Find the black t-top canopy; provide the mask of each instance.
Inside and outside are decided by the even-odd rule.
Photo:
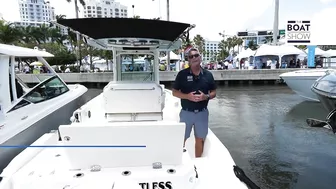
[[[146,38],[162,40],[173,41],[181,35],[187,28],[191,26],[190,24],[157,20],[142,19],[120,18],[83,18],[79,19],[63,19],[56,21],[60,24],[63,25],[88,36],[94,39],[119,38]]]

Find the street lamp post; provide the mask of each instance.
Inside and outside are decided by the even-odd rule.
[[[170,51],[167,51],[167,71],[170,71]],[[166,10],[167,8],[167,21],[169,21],[170,14],[169,13],[169,0],[167,0],[167,5]]]
[[[277,37],[279,32],[278,29],[279,13],[279,0],[275,0],[275,7],[274,18],[273,33],[273,45],[276,45],[277,43]]]
[[[167,51],[167,66],[166,70],[169,71],[170,69],[170,51]],[[169,19],[170,15],[169,12],[169,8],[170,0],[167,0],[166,8],[167,12],[167,21],[171,20]],[[156,0],[151,0],[154,1]],[[161,10],[160,13],[161,15]]]
[[[78,32],[76,35],[77,42],[78,54],[78,58],[77,62],[79,59],[79,65],[82,66],[81,50],[80,43],[80,35]],[[78,4],[77,0],[74,1],[75,5],[76,16],[77,20],[79,17],[79,13],[78,15],[79,10],[78,8]]]

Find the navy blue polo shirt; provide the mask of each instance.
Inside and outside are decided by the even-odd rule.
[[[205,69],[201,69],[201,73],[197,76],[193,74],[190,68],[186,68],[188,69],[181,70],[177,75],[173,87],[175,90],[179,90],[183,93],[187,94],[194,91],[197,91],[196,95],[200,89],[204,94],[209,94],[209,91],[215,90],[216,88],[216,84],[213,76],[211,72]],[[208,100],[197,102],[190,101],[186,99],[181,99],[181,103],[182,109],[187,109],[191,111],[197,110],[201,110],[205,108],[207,108],[208,102]]]

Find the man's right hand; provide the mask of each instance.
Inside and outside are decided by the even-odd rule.
[[[192,92],[191,92],[187,94],[187,99],[190,101],[194,102],[198,102],[199,101],[198,97],[199,98],[196,94],[195,96],[196,92],[196,91]]]

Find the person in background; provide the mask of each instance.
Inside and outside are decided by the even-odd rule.
[[[301,63],[300,59],[297,59],[296,66],[296,68],[300,68],[301,67]]]
[[[181,99],[181,103],[182,109],[180,113],[180,121],[186,123],[185,138],[185,142],[189,138],[191,133],[192,127],[194,127],[195,143],[195,157],[201,157],[202,155],[204,146],[204,142],[208,133],[209,116],[209,112],[207,108],[209,100],[215,98],[216,94],[216,84],[213,76],[211,72],[205,69],[201,69],[201,57],[199,51],[195,48],[191,48],[188,53],[189,68],[182,70],[177,74],[173,88],[173,95],[176,97]]]
[[[248,69],[250,64],[248,60],[249,59],[245,59],[244,64],[244,69]]]
[[[128,69],[129,71],[133,71],[134,69],[133,65],[131,64],[127,65],[129,66]]]
[[[307,58],[305,57],[302,63],[302,68],[307,68]]]
[[[34,74],[40,74],[40,68],[37,67],[39,66],[34,66],[33,73]]]
[[[84,64],[80,65],[80,71],[82,74],[85,70],[83,65]]]
[[[225,60],[224,63],[224,69],[227,70],[228,70],[228,66],[229,64],[228,60]]]
[[[279,69],[280,68],[280,64],[278,60],[276,60],[276,64],[274,65],[276,65],[276,69]]]
[[[271,66],[272,62],[270,58],[269,57],[266,63],[267,64],[266,69],[271,69]]]
[[[184,65],[184,69],[190,68],[189,67],[189,63],[187,62],[186,61]]]
[[[232,62],[231,60],[228,65],[228,70],[230,70],[234,69]]]
[[[295,68],[295,63],[293,59],[292,58],[289,62],[289,68]]]
[[[218,62],[217,65],[217,70],[222,70],[222,62]]]
[[[271,64],[271,69],[276,69],[276,63],[277,63],[276,59],[273,59],[272,63]]]
[[[231,62],[233,69],[236,69],[236,61],[231,60]]]
[[[243,69],[244,67],[244,59],[243,57],[240,61],[239,67],[240,65],[239,69]]]
[[[30,72],[30,68],[28,64],[26,64],[24,68],[24,72],[27,74],[31,73]]]
[[[259,59],[257,60],[256,61],[256,65],[257,69],[262,69],[262,63],[260,59]]]

